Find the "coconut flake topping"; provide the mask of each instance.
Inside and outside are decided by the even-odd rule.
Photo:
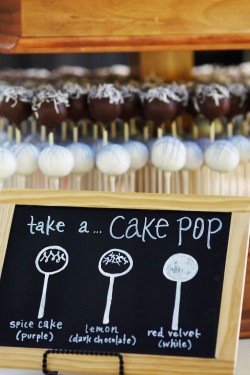
[[[65,91],[69,96],[70,99],[78,99],[83,95],[88,93],[89,91],[88,89],[84,88],[77,83],[67,82],[63,85],[62,89],[64,93]]]
[[[168,103],[172,100],[178,102],[180,102],[180,98],[176,95],[170,87],[166,86],[161,86],[154,88],[150,89],[145,93],[143,93],[141,97],[142,101],[147,100],[145,101],[151,102],[155,99],[156,99],[163,102]]]
[[[17,105],[18,101],[28,103],[32,101],[32,97],[33,95],[32,91],[20,86],[5,86],[2,93],[3,99],[7,104],[11,99],[14,102],[11,104],[11,108],[13,108]]]
[[[115,88],[113,84],[101,84],[96,88],[92,88],[89,93],[88,98],[88,102],[92,99],[97,99],[108,98],[110,104],[121,104],[124,102],[123,97],[121,93],[118,89]]]
[[[66,93],[61,92],[60,90],[56,91],[50,91],[42,90],[33,98],[32,105],[32,111],[33,111],[36,118],[37,120],[39,117],[38,110],[40,109],[41,105],[45,102],[50,103],[48,102],[53,102],[55,110],[58,115],[59,112],[58,105],[63,104],[67,107],[69,106],[68,94]]]
[[[207,97],[211,97],[214,101],[216,106],[220,106],[220,100],[231,97],[230,96],[229,91],[225,86],[217,84],[211,84],[207,85],[202,85],[198,86],[196,93],[196,97],[195,104],[197,110],[200,111],[199,104],[197,103],[204,103],[204,102]]]

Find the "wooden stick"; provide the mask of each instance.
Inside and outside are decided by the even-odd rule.
[[[210,125],[210,141],[213,142],[215,141],[215,121],[212,121]]]
[[[103,144],[104,146],[108,144],[108,132],[107,130],[103,125],[102,130]]]
[[[48,137],[49,146],[50,145],[54,145],[54,132],[52,131],[50,131]]]
[[[183,194],[189,194],[189,174],[188,170],[184,169],[181,172],[182,176],[182,180],[183,184],[182,183],[183,189]]]
[[[124,140],[126,143],[129,139],[129,124],[126,122],[124,122]]]
[[[177,126],[176,121],[172,121],[171,126],[171,132],[173,137],[177,137]]]
[[[171,172],[164,171],[166,172],[164,172],[165,184],[165,192],[166,194],[170,194],[171,192]]]
[[[109,180],[110,178],[110,190],[111,192],[115,192],[116,190],[115,185],[116,177],[114,176],[110,176]]]
[[[17,125],[15,128],[15,139],[16,143],[19,143],[17,144],[21,143],[21,131],[19,127]]]
[[[78,142],[78,134],[79,136],[78,126],[74,125],[73,128],[73,142],[76,143]]]

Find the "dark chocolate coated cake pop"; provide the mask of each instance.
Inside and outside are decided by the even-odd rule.
[[[77,122],[83,119],[84,118],[88,117],[88,108],[87,103],[88,89],[85,89],[78,84],[69,82],[68,82],[63,85],[62,90],[62,91],[67,93],[69,97],[69,105],[67,109],[68,117],[71,121]]]
[[[228,89],[230,94],[230,109],[228,113],[227,112],[227,116],[231,121],[235,116],[239,115],[244,114],[246,105],[247,93],[246,87],[243,84],[239,83],[234,83],[236,84],[232,84],[228,85]]]
[[[33,114],[38,124],[47,126],[51,131],[55,126],[59,124],[67,118],[67,108],[69,105],[68,94],[56,90],[52,91],[42,90],[36,94],[33,99],[32,104],[32,108]]]
[[[120,89],[121,92],[124,100],[124,102],[122,105],[122,109],[120,117],[125,121],[128,121],[133,118],[139,117],[141,114],[141,107],[140,94],[139,96],[140,90],[130,85],[126,85],[128,86],[122,86]]]
[[[230,97],[229,90],[225,86],[218,84],[211,84],[207,85],[202,85],[197,88],[195,96],[195,102],[194,100],[196,111],[204,115],[205,117],[211,121],[226,115],[230,109]]]
[[[31,111],[32,91],[28,90],[23,87],[15,86],[4,87],[2,94],[1,106],[0,111],[2,116],[7,118],[10,122],[18,126],[31,115]]]
[[[115,88],[113,84],[104,84],[99,86],[96,88],[92,88],[89,93],[88,98],[88,106],[90,115],[93,120],[101,123],[106,126],[120,116],[122,108],[122,105],[124,101],[121,92]]]
[[[158,126],[165,122],[167,120],[171,120],[175,117],[179,100],[178,96],[173,92],[169,86],[161,86],[154,88],[150,89],[145,93],[141,94],[143,117],[147,120],[151,120]]]
[[[188,105],[189,97],[189,93],[185,85],[184,84],[180,84],[174,83],[170,85],[170,86],[172,90],[179,99],[179,101],[177,105],[177,108],[175,116],[176,117],[180,116],[186,109]]]

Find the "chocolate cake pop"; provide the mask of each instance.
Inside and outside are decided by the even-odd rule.
[[[33,114],[38,124],[42,125],[46,125],[48,127],[49,131],[53,130],[55,126],[59,124],[67,118],[67,108],[69,105],[68,94],[60,91],[52,90],[54,91],[48,90],[40,90],[34,97],[32,103],[32,108]]]
[[[133,118],[137,117],[141,115],[141,107],[140,94],[139,96],[140,90],[130,85],[129,85],[125,86],[121,86],[120,89],[121,92],[123,97],[124,103],[122,104],[122,108],[120,117],[126,122]]]
[[[18,126],[31,115],[31,111],[32,91],[28,90],[23,87],[16,86],[10,87],[12,86],[6,86],[3,90],[2,94],[2,98],[0,107],[0,111],[2,116],[7,118],[10,122]]]
[[[124,101],[121,92],[115,88],[113,84],[103,84],[91,89],[88,96],[88,104],[90,116],[96,121],[101,123],[106,127],[113,121],[121,115],[122,105]]]
[[[167,120],[171,120],[175,117],[177,110],[178,104],[180,100],[178,96],[174,93],[170,86],[158,86],[158,87],[150,89],[145,93],[141,94],[143,117],[147,120],[152,120],[158,127],[162,124]]]
[[[67,93],[69,98],[69,105],[67,109],[67,116],[68,118],[76,123],[82,119],[87,117],[88,115],[87,103],[88,89],[85,89],[79,85],[75,83],[68,82],[63,85],[62,90],[62,91]]]
[[[197,88],[195,96],[195,102],[194,100],[196,111],[204,115],[205,117],[211,121],[213,121],[217,118],[224,116],[229,112],[230,108],[230,95],[228,90],[225,86],[217,84],[211,84],[207,85],[201,85]]]
[[[247,92],[245,87],[243,84],[239,83],[235,83],[235,84],[228,85],[228,89],[230,94],[230,109],[226,115],[229,120],[231,120],[236,116],[244,113],[245,109],[247,96]]]
[[[180,84],[174,83],[170,85],[171,89],[174,93],[179,99],[178,103],[177,104],[177,109],[175,115],[175,117],[177,117],[181,115],[186,109],[189,101],[189,93],[185,85],[184,84]]]

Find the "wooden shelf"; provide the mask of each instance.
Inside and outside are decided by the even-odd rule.
[[[188,0],[153,0],[92,0],[63,0],[59,1],[29,0],[2,0],[0,4],[0,51],[6,53],[46,53],[79,52],[145,51],[180,50],[235,49],[245,49],[250,48],[250,2],[246,0]]]

